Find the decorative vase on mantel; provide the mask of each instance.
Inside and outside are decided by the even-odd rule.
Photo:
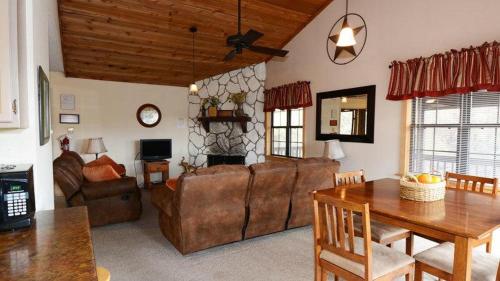
[[[241,116],[245,116],[245,114],[243,108],[243,103],[245,102],[247,93],[243,92],[239,92],[241,93],[235,93],[230,96],[230,100],[235,104],[237,105],[237,108],[235,112],[235,115],[239,117]]]
[[[239,117],[241,116],[245,116],[245,114],[243,108],[243,104],[237,104],[237,108],[235,112],[235,116]]]
[[[217,117],[217,107],[213,106],[209,106],[211,107],[208,107],[208,116],[211,117]]]

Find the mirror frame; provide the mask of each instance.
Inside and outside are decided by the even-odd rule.
[[[343,142],[351,142],[374,143],[374,132],[375,110],[375,100],[376,86],[374,85],[367,86],[347,89],[324,92],[317,93],[316,100],[316,140],[320,141],[337,139]],[[321,134],[321,121],[322,99],[337,98],[360,95],[367,94],[367,135],[352,135],[330,134]]]
[[[136,117],[138,121],[141,125],[145,127],[150,128],[157,126],[160,122],[162,118],[162,115],[160,110],[156,105],[150,104],[142,104],[138,109],[136,113]],[[151,124],[148,124],[146,123],[142,120],[140,115],[143,110],[148,107],[152,107],[158,114],[158,119],[155,123]]]

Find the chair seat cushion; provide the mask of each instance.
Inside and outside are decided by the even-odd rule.
[[[397,270],[414,262],[413,258],[403,253],[372,241],[372,278],[375,279]],[[320,254],[320,258],[344,269],[354,274],[364,278],[365,270],[365,266],[335,254],[327,250],[322,250]],[[354,252],[360,255],[364,255],[364,238],[354,237]]]
[[[415,255],[415,259],[418,261],[426,264],[442,271],[452,274],[453,270],[454,252],[455,244],[448,242],[446,242]],[[494,256],[490,254],[485,253],[483,249],[477,248],[473,250],[472,263],[472,276],[471,280],[491,281],[495,281],[497,272],[499,266],[500,258]]]
[[[394,236],[402,235],[410,230],[402,228],[393,226],[376,221],[371,219],[371,230],[372,240],[379,242],[389,239]],[[358,214],[353,217],[354,224],[354,228],[357,233],[362,233],[362,225],[361,218]]]

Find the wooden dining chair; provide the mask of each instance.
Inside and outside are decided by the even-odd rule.
[[[392,280],[400,276],[405,276],[407,281],[412,279],[414,270],[414,259],[405,254],[372,241],[371,240],[371,233],[369,207],[368,203],[360,204],[336,199],[313,192],[314,219],[313,221],[314,237],[315,263],[315,281],[327,281],[329,272],[334,274],[337,281],[339,277],[348,281],[357,280]],[[353,213],[358,214],[362,222],[362,237],[354,236]]]
[[[447,172],[445,177],[446,181],[446,186],[449,188],[455,188],[475,192],[490,194],[496,197],[497,191],[498,178],[492,178],[473,176],[448,172]]]
[[[372,220],[371,223],[371,234],[372,240],[378,243],[392,247],[393,243],[400,240],[405,239],[406,245],[406,254],[412,256],[413,252],[413,236],[412,232],[406,229],[385,224]],[[360,170],[356,171],[353,171],[341,173],[334,173],[334,187],[344,186],[349,184],[364,183],[365,179],[364,170]],[[355,215],[354,220],[356,235],[360,236],[361,226],[361,222],[359,217]]]
[[[415,255],[416,264],[415,267],[415,281],[423,281],[423,273],[425,272],[446,281],[453,281],[454,243],[446,242]],[[477,250],[473,250],[472,259],[473,261],[471,275],[471,280],[484,281],[500,281],[500,259],[493,255]]]
[[[446,186],[449,188],[455,188],[461,190],[472,192],[480,193],[484,193],[492,196],[496,196],[497,192],[497,185],[498,181],[497,178],[492,178],[473,176],[447,172],[445,177],[446,181]],[[493,239],[492,234],[485,237],[476,241],[473,246],[478,246],[486,244],[486,252],[491,254]]]

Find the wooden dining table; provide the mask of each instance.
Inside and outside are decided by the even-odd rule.
[[[354,184],[318,191],[318,193],[344,200],[359,203],[369,203],[370,213],[371,218],[384,223],[408,229],[418,235],[441,241],[447,241],[455,243],[453,275],[454,281],[471,281],[472,248],[479,242],[500,227],[500,197],[454,189],[447,189],[445,199],[433,202],[418,202],[400,198],[400,187],[399,180],[393,179],[381,179],[364,183]]]

